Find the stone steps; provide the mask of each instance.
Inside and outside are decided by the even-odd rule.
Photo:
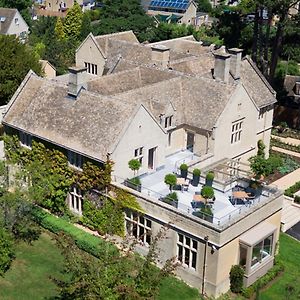
[[[287,203],[291,201],[284,201],[284,205],[283,206],[281,222],[282,224],[282,231],[285,232],[300,221],[300,207],[296,206],[295,206],[291,203]]]

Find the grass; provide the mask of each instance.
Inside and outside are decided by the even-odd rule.
[[[31,300],[48,299],[57,295],[56,287],[49,277],[56,277],[63,276],[60,274],[63,264],[63,258],[57,247],[52,239],[50,233],[43,233],[39,240],[30,245],[22,243],[17,246],[16,257],[10,270],[6,273],[4,278],[0,278],[0,300]],[[57,218],[47,213],[42,215],[40,222],[42,226],[54,232],[64,231],[74,238],[78,246],[82,249],[96,256],[100,255],[104,246],[112,251],[116,250],[115,246],[76,227],[65,220]],[[158,300],[182,300],[180,299],[191,300],[200,299],[198,290],[190,287],[182,281],[172,277],[168,277],[163,280],[160,287],[160,292]]]
[[[50,233],[42,233],[39,239],[31,245],[25,243],[21,243],[17,246],[16,253],[16,257],[9,271],[6,273],[4,278],[0,278],[0,299],[7,300],[37,300],[46,298],[57,295],[56,287],[49,277],[54,276],[58,277],[61,276],[60,271],[62,270],[63,258],[59,250],[52,239]]]
[[[279,257],[283,262],[285,266],[285,270],[282,276],[277,279],[271,286],[260,293],[260,300],[279,300],[286,299],[293,300],[300,299],[300,269],[299,265],[300,259],[300,242],[290,237],[286,234],[281,234],[280,239],[280,248]]]

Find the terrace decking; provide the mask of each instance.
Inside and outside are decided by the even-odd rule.
[[[212,206],[213,216],[213,223],[217,225],[224,225],[234,218],[250,210],[254,206],[258,204],[269,200],[271,195],[278,191],[277,189],[268,187],[263,188],[262,193],[249,201],[246,205],[246,203],[234,205],[230,202],[229,197],[232,196],[232,189],[238,184],[244,186],[248,184],[240,179],[234,181],[225,191],[218,188],[220,186],[217,182],[213,185],[215,196],[215,200]],[[194,159],[194,155],[190,151],[186,150],[174,154],[167,157],[165,163],[164,167],[152,173],[140,176],[142,187],[141,192],[157,200],[158,201],[170,193],[169,188],[164,182],[165,175],[171,173],[177,173],[181,163],[188,163]],[[178,198],[178,210],[190,214],[192,214],[195,210],[192,206],[193,197],[196,192],[200,192],[204,184],[204,180],[203,177],[199,184],[196,188],[190,184],[187,191],[176,190]]]

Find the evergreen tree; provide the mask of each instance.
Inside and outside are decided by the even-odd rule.
[[[81,29],[83,16],[83,14],[80,6],[76,1],[72,8],[68,10],[65,20],[64,25],[64,31],[67,38],[73,37],[71,38],[79,39],[81,33]]]
[[[90,14],[84,13],[83,15],[81,29],[80,35],[80,39],[83,41],[92,30],[91,25],[91,19],[89,15]]]
[[[0,56],[0,105],[6,104],[10,99],[30,69],[31,69],[38,74],[41,74],[41,66],[35,53],[28,46],[21,43],[19,41],[15,36],[5,35],[0,35],[0,47],[1,51]]]
[[[57,18],[56,24],[55,27],[55,34],[57,39],[61,41],[64,40],[65,40],[66,36],[64,30],[64,26],[61,18]]]

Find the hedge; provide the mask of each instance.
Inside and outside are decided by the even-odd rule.
[[[108,251],[112,253],[118,253],[118,248],[111,243],[104,240],[98,237],[92,235],[76,227],[72,224],[65,220],[54,216],[44,211],[38,207],[33,208],[33,214],[37,222],[44,228],[56,234],[60,232],[63,232],[73,238],[77,246],[81,249],[91,254],[96,257],[101,257],[104,253],[108,253]]]
[[[295,195],[293,194],[300,190],[300,181],[297,182],[293,185],[288,188],[284,191],[284,195],[289,196],[287,197],[292,197]]]
[[[251,298],[254,294],[256,292],[264,287],[275,278],[282,272],[284,271],[284,266],[282,262],[280,261],[275,261],[275,263],[273,267],[263,276],[257,280],[256,279],[255,283],[248,287],[243,289],[241,294],[246,298]]]

